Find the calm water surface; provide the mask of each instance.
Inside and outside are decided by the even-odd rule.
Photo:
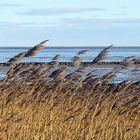
[[[70,61],[73,56],[78,52],[82,50],[86,49],[90,50],[85,54],[81,56],[83,56],[83,61],[89,61],[89,62],[93,60],[96,55],[104,48],[100,47],[88,47],[77,48],[73,47],[73,48],[64,47],[59,48],[49,47],[50,48],[46,48],[43,50],[39,51],[37,55],[33,57],[27,58],[26,58],[22,61],[27,62],[46,62],[50,61],[52,57],[53,57],[57,54],[60,54],[61,56],[60,61]],[[135,56],[140,57],[140,47],[113,47],[115,48],[111,48],[108,56],[106,60],[104,61],[119,61],[128,56]],[[0,48],[0,62],[7,62],[10,58],[19,53],[24,52],[28,50],[28,48],[19,47],[13,48],[15,47],[10,48],[6,48]]]

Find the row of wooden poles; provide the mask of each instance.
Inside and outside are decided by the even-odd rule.
[[[113,65],[113,64],[117,65],[121,65],[124,63],[120,61],[116,62],[115,61],[113,62],[99,62],[98,65],[109,65],[109,64]],[[47,64],[50,62],[20,62],[24,65],[29,64]],[[82,65],[95,65],[95,63],[91,62],[81,62]],[[59,62],[59,65],[71,65],[72,62]],[[136,62],[133,64],[140,64],[140,62]],[[0,65],[4,65],[7,63],[0,63]]]

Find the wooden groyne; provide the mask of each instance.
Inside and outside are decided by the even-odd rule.
[[[87,66],[98,65],[123,65],[123,62],[101,62],[97,64],[90,62],[81,62],[81,65]],[[41,64],[45,64],[46,65],[51,63],[49,62],[21,62],[22,65],[31,64],[31,65],[34,64],[34,65]],[[68,65],[66,66],[72,65],[72,62],[59,62],[59,65]],[[4,66],[7,64],[5,63],[0,63],[0,66]],[[133,64],[137,64],[135,65],[140,64],[140,62],[136,62]]]

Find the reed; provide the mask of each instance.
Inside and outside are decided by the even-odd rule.
[[[50,67],[57,67],[59,64],[60,54],[57,54],[57,56],[56,54],[48,64],[52,66]]]
[[[92,62],[93,63],[99,63],[100,62],[104,59],[105,59],[108,53],[108,50],[112,47],[114,46],[112,45],[109,46],[104,49],[102,50],[104,51],[102,51],[96,56]]]
[[[81,57],[77,55],[73,57],[72,60],[72,66],[77,67],[81,65]]]
[[[137,92],[131,94],[131,90],[129,93],[125,94],[126,86],[121,86],[121,90],[114,92],[110,94],[111,90],[107,92],[108,85],[103,82],[97,84],[97,80],[92,81],[92,87],[88,88],[88,84],[83,85],[79,87],[79,83],[71,84],[69,89],[65,90],[66,86],[69,83],[55,81],[57,82],[52,81],[41,84],[41,81],[34,85],[30,85],[15,82],[10,85],[5,85],[1,91],[0,100],[0,109],[1,113],[0,118],[1,121],[0,126],[1,129],[0,136],[1,139],[47,139],[79,139],[106,139],[104,140],[113,139],[138,139],[140,135],[139,134],[140,129],[139,128],[139,116],[140,118],[139,109],[139,93]],[[126,88],[130,90],[130,85]],[[127,81],[125,85],[129,84]]]
[[[52,72],[49,77],[52,78],[58,79],[56,78],[60,77],[60,78],[64,77],[64,74],[67,68],[67,66],[64,66]]]
[[[22,53],[18,53],[20,54],[16,55],[8,61],[6,65],[11,66],[9,67],[13,66],[12,67],[20,63],[20,62],[24,57],[26,53],[24,52]]]
[[[44,48],[44,44],[48,41],[50,40],[45,40],[43,41],[29,50],[27,52],[25,55],[25,57],[28,57],[36,55],[38,50],[42,50]]]
[[[136,60],[135,57],[136,56],[131,56],[124,58],[124,60],[122,61],[122,65],[126,67],[133,67],[131,66],[135,65]]]
[[[140,105],[139,107],[140,99],[140,82],[124,81],[121,83],[110,83],[110,79],[115,75],[116,71],[115,69],[101,76],[96,74],[96,69],[89,73],[86,68],[80,64],[72,66],[76,68],[74,72],[68,73],[68,66],[63,66],[57,65],[57,67],[53,67],[49,64],[26,64],[26,65],[19,63],[21,59],[20,55],[16,58],[12,58],[8,63],[14,65],[12,72],[6,81],[0,80],[0,139],[5,140],[35,139],[39,140],[62,139],[74,140],[78,139],[85,140],[89,140],[93,139],[98,140],[135,140],[140,138]],[[107,57],[108,49],[113,46],[106,47],[94,60],[93,63],[98,63]],[[32,56],[32,52],[42,49],[42,45],[47,41],[42,41],[39,46],[29,50],[23,57]],[[79,62],[81,55],[87,51],[82,51],[77,54],[72,63]],[[60,58],[58,54],[50,61],[56,61]]]
[[[76,54],[79,55],[84,54],[89,51],[87,50],[84,50],[80,51]]]

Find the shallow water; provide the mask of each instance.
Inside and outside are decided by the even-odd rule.
[[[83,61],[87,62],[91,62],[103,48],[104,47],[83,47],[75,48],[77,47],[69,48],[64,47],[58,48],[51,47],[49,48],[45,48],[44,50],[38,51],[38,53],[36,56],[23,59],[22,63],[23,62],[49,62],[56,54],[60,54],[61,56],[60,61],[63,62],[67,62],[71,61],[71,58],[79,52],[79,51],[87,49],[88,51],[86,54],[82,55]],[[140,47],[114,47],[110,49],[108,56],[105,60],[106,61],[120,61],[124,58],[130,56],[135,56],[139,58],[140,58]],[[140,81],[140,70],[134,71],[135,68],[127,68],[129,69],[124,69],[118,70],[116,74],[112,80],[110,81],[113,82],[120,82],[125,80]],[[19,53],[27,51],[30,48],[17,47],[15,47],[10,48],[0,48],[0,63],[2,63],[7,62],[10,58]],[[108,66],[110,67],[98,67],[96,73],[100,76],[108,72],[112,69],[112,66]],[[7,70],[6,68],[0,71],[0,78],[3,78],[5,75]],[[91,71],[95,68],[91,67],[87,67],[89,73]],[[75,69],[72,69],[68,71],[72,71]]]
[[[73,47],[73,48],[68,47],[58,48],[50,47],[48,48],[43,49],[45,50],[38,51],[38,53],[37,55],[33,57],[27,58],[24,59],[23,62],[47,62],[51,60],[56,54],[60,54],[61,56],[60,61],[64,62],[65,61],[71,61],[71,58],[79,52],[79,51],[87,49],[88,51],[86,54],[82,55],[83,61],[90,62],[92,61],[103,48],[104,47],[83,47],[79,48]],[[120,61],[124,58],[129,56],[133,56],[140,57],[140,47],[115,47],[111,48],[107,58],[105,61]],[[4,47],[6,48],[0,48],[0,63],[5,62],[7,62],[10,58],[19,53],[27,51],[30,48],[16,47],[8,48]]]

